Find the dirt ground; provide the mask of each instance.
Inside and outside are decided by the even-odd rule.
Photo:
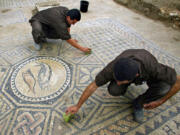
[[[146,16],[156,20],[159,20],[167,26],[170,26],[174,28],[175,29],[180,30],[180,0],[145,0],[113,0],[116,2],[122,4],[131,9],[135,10],[135,11],[140,13]]]

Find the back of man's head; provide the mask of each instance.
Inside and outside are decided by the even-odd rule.
[[[67,16],[70,16],[71,21],[72,20],[77,19],[75,20],[80,21],[81,17],[81,14],[79,10],[77,9],[72,9],[67,12]]]
[[[138,75],[139,68],[138,63],[136,61],[129,58],[121,58],[115,63],[114,68],[114,75],[116,80],[121,81],[127,80],[129,81],[133,80],[136,76],[137,73]]]

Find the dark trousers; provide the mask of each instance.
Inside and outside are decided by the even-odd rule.
[[[164,82],[158,82],[149,84],[148,85],[149,88],[146,91],[146,92],[141,95],[138,96],[134,101],[134,102],[138,108],[143,108],[143,104],[153,102],[151,101],[155,101],[165,96],[171,88],[172,87],[168,84]],[[116,82],[115,81],[111,81],[108,87],[108,89],[109,93],[113,96],[117,96],[124,95],[127,90],[127,89],[130,84],[125,84],[118,86]]]
[[[46,42],[46,38],[55,39],[59,39],[60,37],[57,33],[55,29],[50,26],[49,26],[38,21],[35,20],[30,22],[32,27],[32,35],[35,42],[35,43],[39,44],[45,42]]]

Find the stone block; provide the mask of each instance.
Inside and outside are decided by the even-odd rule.
[[[116,2],[126,5],[128,5],[129,0],[115,0]]]
[[[50,8],[60,6],[60,3],[57,1],[50,1],[46,2],[40,2],[35,4],[35,7],[36,11],[40,11]]]

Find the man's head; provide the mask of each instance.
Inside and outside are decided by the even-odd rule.
[[[72,9],[68,11],[66,17],[69,24],[74,24],[79,21],[80,21],[81,17],[80,11],[77,9]]]
[[[130,83],[132,81],[140,74],[138,74],[139,68],[137,62],[129,58],[121,58],[115,63],[114,67],[113,72],[114,70],[114,78],[116,81],[118,85]]]

